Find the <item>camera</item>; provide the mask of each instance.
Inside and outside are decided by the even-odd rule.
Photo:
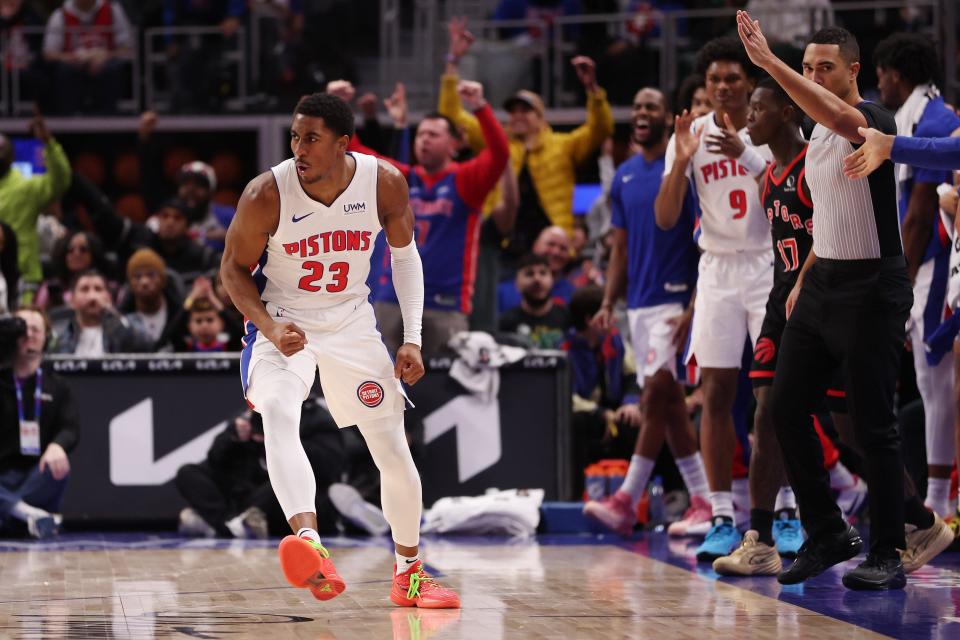
[[[22,318],[15,316],[0,318],[0,367],[6,367],[12,365],[13,360],[16,353],[17,343],[20,338],[26,335],[26,323]]]

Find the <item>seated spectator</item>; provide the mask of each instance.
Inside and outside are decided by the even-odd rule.
[[[20,275],[17,263],[17,246],[16,237],[11,227],[4,223],[0,222],[0,317],[7,317],[17,306],[17,300]]]
[[[159,346],[166,330],[180,311],[181,299],[176,287],[169,285],[165,262],[155,251],[146,248],[137,250],[127,262],[127,272],[129,295],[124,295],[118,307],[132,328],[149,337],[153,342],[155,351]]]
[[[546,257],[534,254],[529,254],[520,260],[516,278],[516,286],[521,296],[519,305],[509,309],[500,316],[499,323],[500,331],[517,334],[529,340],[531,347],[547,349],[556,349],[561,347],[570,323],[569,314],[565,306],[556,303],[551,296],[553,285],[553,276]]]
[[[218,182],[215,170],[209,164],[198,161],[184,163],[180,170],[175,196],[186,205],[190,226],[190,236],[215,251],[222,252],[227,229],[236,211],[235,207],[220,204],[212,201],[212,195],[216,191]],[[148,111],[142,114],[138,131],[141,184],[148,207],[154,212],[170,195],[169,190],[163,180],[162,159],[162,149],[155,139],[154,133],[158,119],[156,113]]]
[[[574,223],[574,230],[571,244],[572,256],[566,269],[566,279],[575,288],[580,288],[591,284],[602,285],[604,280],[604,273],[599,267],[594,255],[596,247],[589,245],[589,232],[586,222],[583,217],[576,217]]]
[[[63,353],[86,357],[100,357],[106,354],[121,353],[150,352],[153,345],[149,337],[136,330],[114,309],[105,277],[97,271],[91,270],[76,276],[71,292],[70,312],[55,323],[56,344],[52,350],[56,353]]]
[[[571,240],[560,226],[551,226],[542,230],[538,236],[533,246],[532,252],[537,255],[544,256],[553,275],[552,282],[551,297],[561,304],[569,303],[575,287],[565,276],[565,271],[571,260]],[[516,306],[520,303],[520,293],[515,281],[499,283],[497,291],[498,307],[501,313]]]
[[[246,410],[228,425],[215,439],[204,462],[185,465],[178,470],[175,485],[189,507],[180,512],[179,530],[182,535],[202,537],[222,536],[244,538],[263,538],[282,535],[290,530],[268,479],[262,422],[259,415]],[[322,534],[335,533],[335,515],[327,497],[327,487],[340,479],[343,468],[344,447],[341,433],[330,415],[316,400],[316,396],[310,396],[303,405],[300,427],[301,440],[316,477],[318,530]]]
[[[66,0],[61,7],[52,13],[47,23],[43,43],[44,58],[53,65],[56,82],[57,112],[63,114],[88,112],[113,113],[125,87],[125,71],[129,69],[132,49],[135,44],[129,22],[121,4],[110,0]]]
[[[54,249],[52,258],[54,275],[44,281],[37,293],[35,304],[49,312],[69,304],[70,289],[76,275],[94,269],[106,275],[112,271],[105,255],[102,242],[96,235],[85,231],[72,231],[58,241]],[[113,294],[116,290],[116,285],[108,279],[108,286]]]
[[[14,156],[13,144],[0,132],[0,222],[5,222],[14,230],[18,244],[18,264],[23,280],[21,287],[21,302],[27,304],[31,302],[42,280],[37,223],[41,212],[61,197],[71,181],[71,170],[69,160],[59,143],[51,136],[43,118],[39,115],[34,117],[30,125],[33,135],[44,144],[44,160],[47,172],[26,178],[12,167]]]
[[[229,336],[224,330],[224,322],[210,298],[201,298],[194,300],[189,310],[189,317],[188,324],[189,334],[186,340],[187,351],[195,352],[222,352],[227,350]]]
[[[602,458],[631,458],[637,434],[632,430],[640,427],[639,393],[634,368],[621,335],[616,328],[604,331],[591,324],[591,320],[600,308],[603,300],[603,289],[593,284],[575,291],[570,303],[571,326],[563,347],[567,352],[573,379],[573,440],[571,448],[573,463],[574,495],[579,495],[583,489],[583,468]]]
[[[60,523],[60,507],[70,470],[69,454],[77,444],[79,420],[69,386],[48,366],[43,366],[43,351],[51,329],[41,309],[23,308],[16,315],[25,323],[26,333],[18,340],[12,367],[0,371],[0,528],[9,533],[27,532],[35,538],[47,538],[55,534]]]
[[[200,276],[194,282],[190,292],[174,319],[170,323],[160,342],[161,348],[171,348],[176,352],[196,352],[237,351],[241,350],[241,340],[244,335],[242,315],[234,308],[227,294],[225,303],[212,281],[204,276]],[[225,291],[221,284],[218,289],[225,295]]]
[[[147,240],[145,244],[161,255],[168,267],[182,276],[186,281],[191,282],[198,275],[216,266],[219,262],[218,254],[208,247],[192,240],[189,235],[189,206],[182,200],[175,198],[167,201],[155,215],[157,230],[152,232],[148,227],[143,229]]]

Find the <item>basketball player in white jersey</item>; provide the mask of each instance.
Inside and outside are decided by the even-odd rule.
[[[666,230],[677,222],[687,188],[695,189],[701,208],[698,243],[703,253],[699,265],[698,289],[687,359],[701,367],[704,401],[701,429],[701,450],[709,484],[713,524],[696,555],[702,562],[726,555],[739,543],[731,488],[735,435],[732,413],[746,336],[755,344],[764,318],[767,298],[773,282],[773,259],[770,249],[769,224],[762,209],[757,180],[771,158],[768,148],[754,148],[746,131],[748,99],[752,84],[749,73],[753,67],[735,38],[721,38],[709,42],[699,51],[695,67],[705,76],[707,93],[714,111],[695,120],[686,112],[677,118],[674,136],[669,141],[665,159],[664,176],[655,205],[656,224]]]
[[[344,101],[327,93],[302,97],[295,110],[290,134],[293,156],[248,183],[227,234],[220,274],[232,299],[248,320],[240,371],[247,400],[263,417],[268,472],[277,498],[294,533],[283,540],[278,551],[283,572],[293,587],[308,588],[318,600],[331,599],[346,589],[316,531],[315,479],[299,438],[300,409],[318,372],[328,408],[340,427],[357,424],[381,473],[382,506],[395,543],[396,562],[390,599],[397,605],[455,609],[460,606],[458,594],[441,586],[423,570],[418,547],[422,503],[420,479],[405,438],[403,415],[406,398],[400,383],[415,384],[424,373],[420,352],[423,291],[422,265],[413,240],[413,216],[409,206],[406,180],[394,167],[371,156],[345,152],[354,130],[352,111]],[[366,285],[374,242],[382,227],[390,244],[393,275],[404,325],[404,339],[393,364],[378,332]]]

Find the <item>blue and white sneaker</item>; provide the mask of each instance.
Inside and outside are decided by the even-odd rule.
[[[777,550],[780,556],[787,558],[796,558],[800,548],[804,541],[804,537],[800,521],[796,519],[792,519],[785,517],[773,521],[772,536]]]
[[[739,546],[741,538],[737,529],[729,518],[715,517],[711,528],[708,532],[703,542],[696,551],[697,561],[712,561],[718,558],[729,555],[733,550]]]

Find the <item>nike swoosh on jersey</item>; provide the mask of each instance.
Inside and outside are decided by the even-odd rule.
[[[314,213],[316,212],[310,212],[310,213],[297,217],[295,214],[292,218],[292,223],[296,223],[308,217]]]
[[[633,174],[630,174],[622,176],[622,181],[625,183],[629,182],[634,176]]]

